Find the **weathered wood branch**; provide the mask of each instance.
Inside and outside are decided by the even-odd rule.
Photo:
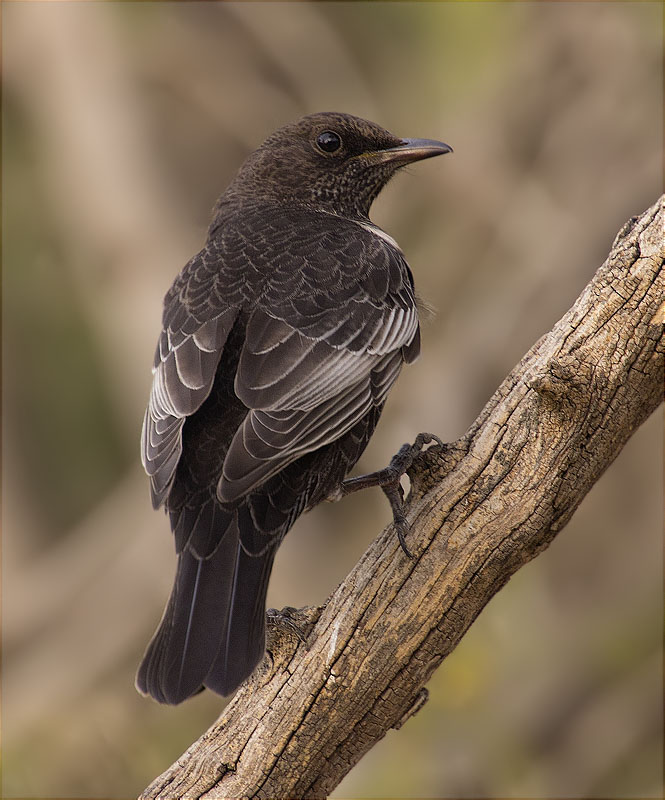
[[[410,472],[409,545],[416,558],[406,558],[390,526],[372,544],[346,579],[321,608],[303,609],[291,615],[306,634],[304,642],[282,622],[271,626],[266,663],[238,693],[212,728],[142,794],[142,798],[323,798],[389,729],[398,727],[427,700],[424,685],[444,658],[452,651],[481,610],[517,569],[547,547],[631,435],[662,401],[664,352],[663,234],[664,206],[663,197],[640,217],[631,219],[618,234],[608,258],[565,316],[529,351],[501,385],[466,435],[440,452],[428,449]]]

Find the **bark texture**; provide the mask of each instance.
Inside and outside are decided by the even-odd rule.
[[[467,434],[443,450],[427,449],[409,473],[412,485],[408,506],[410,561],[400,548],[391,526],[382,532],[324,606],[272,615],[266,661],[226,708],[219,720],[142,794],[141,798],[324,798],[389,728],[398,728],[427,701],[426,682],[445,657],[452,651],[478,614],[517,569],[547,547],[631,435],[662,401],[664,353],[663,235],[664,203],[663,199],[621,229],[607,258],[568,313],[529,351],[499,387]],[[290,621],[306,634],[300,638]]]

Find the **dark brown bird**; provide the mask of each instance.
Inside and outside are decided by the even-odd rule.
[[[412,274],[398,245],[368,218],[371,203],[394,173],[405,164],[452,151],[439,141],[399,138],[373,123],[342,113],[318,113],[277,130],[249,157],[217,204],[204,248],[184,268],[165,297],[162,329],[155,358],[153,383],[142,434],[142,462],[150,478],[153,506],[166,505],[179,557],[174,587],[162,619],[138,670],[137,689],[164,703],[176,704],[206,687],[224,696],[234,691],[262,659],[265,645],[265,598],[274,556],[282,539],[300,514],[339,492],[345,477],[360,457],[374,431],[387,396],[404,363],[412,362],[419,353],[419,327]]]

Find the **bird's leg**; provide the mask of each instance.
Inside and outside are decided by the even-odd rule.
[[[409,531],[404,513],[404,493],[400,481],[402,476],[406,473],[423,449],[424,445],[435,442],[437,447],[443,448],[444,444],[437,436],[427,433],[420,433],[412,444],[404,444],[391,460],[389,465],[384,469],[368,474],[346,479],[340,484],[336,491],[328,497],[332,500],[336,500],[353,492],[373,486],[379,486],[386,496],[391,506],[393,517],[393,522],[401,548],[409,559],[413,557],[406,544],[405,535]]]

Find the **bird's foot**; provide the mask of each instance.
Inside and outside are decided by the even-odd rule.
[[[330,496],[330,500],[335,500],[353,492],[373,486],[379,486],[386,496],[391,506],[393,517],[393,522],[401,548],[408,558],[414,558],[406,544],[405,536],[408,531],[408,527],[404,511],[404,492],[401,483],[402,476],[406,474],[422,451],[425,445],[434,442],[434,447],[443,449],[445,445],[436,435],[425,433],[420,433],[412,444],[404,444],[392,459],[387,467],[378,471],[344,480],[335,492]]]
[[[281,629],[282,632],[287,632],[295,636],[299,641],[304,642],[306,637],[302,621],[298,619],[299,610],[292,607],[286,607],[280,610],[272,608],[266,610],[268,626],[273,629]]]
[[[284,635],[290,638],[294,638],[301,642],[305,642],[322,611],[322,607],[306,607],[297,609],[292,607],[285,607],[280,610],[268,608],[266,612],[267,616],[268,638],[274,640]]]

